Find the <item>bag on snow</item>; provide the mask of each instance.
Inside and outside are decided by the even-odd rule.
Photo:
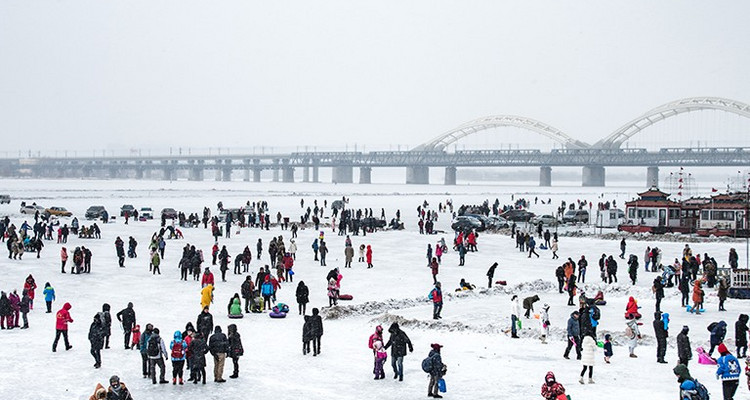
[[[160,351],[159,344],[157,340],[156,341],[157,337],[153,336],[148,340],[146,352],[149,357],[157,357],[160,355]]]
[[[429,357],[429,356],[423,360],[422,363],[422,368],[424,372],[429,373],[432,371],[432,367],[433,363],[432,357]]]
[[[438,389],[440,393],[444,393],[447,391],[446,384],[445,380],[441,378],[438,382]]]

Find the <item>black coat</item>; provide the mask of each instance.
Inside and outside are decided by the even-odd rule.
[[[692,352],[688,335],[686,330],[684,330],[679,334],[677,336],[677,340],[678,358],[688,360],[692,358]]]
[[[0,316],[7,316],[11,315],[12,311],[11,309],[10,302],[7,296],[3,295],[0,299]]]
[[[122,323],[124,329],[128,330],[135,326],[136,322],[136,315],[132,307],[127,307],[116,314],[117,319]]]
[[[655,333],[656,338],[658,339],[662,339],[666,340],[668,334],[667,330],[664,329],[664,325],[663,320],[659,319],[653,321],[653,325]]]
[[[229,350],[229,343],[228,339],[225,334],[219,330],[210,337],[209,342],[208,348],[212,355],[216,355],[222,353],[226,354]]]
[[[309,291],[308,287],[304,285],[301,285],[297,287],[296,294],[296,298],[298,303],[301,304],[307,304],[309,301]]]
[[[88,335],[88,339],[91,345],[91,349],[100,350],[104,347],[104,329],[102,323],[99,321],[94,321],[91,325]]]
[[[210,333],[213,329],[213,316],[209,313],[205,313],[201,312],[197,319],[196,327],[197,331],[203,333],[204,337],[208,337],[208,333]]]
[[[322,336],[324,331],[323,328],[322,319],[320,315],[314,315],[310,316],[310,332],[313,337],[318,337]]]
[[[190,353],[191,366],[194,368],[206,368],[206,361],[205,356],[208,352],[208,347],[203,339],[196,338],[193,339],[188,347],[188,350]]]
[[[539,301],[539,295],[535,295],[525,298],[522,303],[523,307],[525,310],[529,310],[529,309],[533,311],[533,304],[537,301]]]
[[[109,400],[133,400],[133,399],[129,391],[121,382],[119,390],[115,391],[110,387],[108,390],[106,399]]]
[[[251,288],[253,285],[252,281],[247,280],[242,283],[241,288],[241,296],[246,299],[252,298],[252,292]]]
[[[737,347],[745,346],[747,345],[747,341],[748,325],[747,327],[748,319],[748,315],[744,314],[740,314],[738,321],[735,324],[735,342]]]
[[[230,334],[228,338],[229,344],[229,350],[228,357],[236,358],[242,356],[244,353],[244,349],[242,345],[241,338],[240,334],[236,332]]]
[[[407,355],[407,345],[409,349],[409,352],[413,352],[413,347],[411,342],[407,334],[400,329],[397,323],[394,322],[389,329],[390,336],[388,341],[385,345],[385,349],[392,346],[391,353],[392,357],[401,357]]]

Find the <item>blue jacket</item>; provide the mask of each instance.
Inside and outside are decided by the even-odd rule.
[[[723,321],[721,321],[716,324],[711,332],[710,338],[710,342],[712,346],[718,346],[718,344],[722,343],[725,337],[726,333],[726,323]]]
[[[739,362],[736,357],[729,353],[720,357],[717,361],[717,367],[716,376],[722,380],[738,380],[740,375],[741,367]]]
[[[146,354],[148,341],[149,341],[151,334],[144,331],[141,336],[140,338],[140,342],[139,343],[140,347],[139,349],[141,354]]]
[[[271,296],[273,293],[273,285],[269,282],[264,282],[261,287],[261,291],[263,296]]]
[[[580,335],[580,323],[578,319],[573,318],[572,313],[571,316],[568,320],[567,327],[567,335],[570,336],[579,337]]]
[[[44,289],[43,293],[45,296],[45,301],[49,302],[55,300],[55,291],[53,287],[49,286],[48,286]]]

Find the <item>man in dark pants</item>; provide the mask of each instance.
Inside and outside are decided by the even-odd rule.
[[[581,346],[580,333],[579,312],[577,311],[573,311],[568,321],[567,328],[568,343],[564,354],[564,358],[568,359],[571,348],[575,347],[578,361],[581,359]]]
[[[682,330],[677,336],[677,349],[678,353],[679,363],[688,366],[689,361],[692,357],[692,351],[690,345],[690,341],[688,336],[689,328],[686,324],[682,329]]]
[[[653,282],[653,289],[656,298],[655,309],[656,312],[660,312],[660,305],[661,301],[664,297],[664,286],[662,282],[661,277],[656,277]]]
[[[129,350],[130,346],[130,341],[132,329],[136,324],[136,315],[133,309],[133,303],[129,302],[126,308],[120,311],[116,315],[118,321],[120,321],[124,330],[124,348]]]
[[[146,326],[143,333],[141,335],[139,345],[139,349],[141,354],[142,360],[142,373],[144,378],[147,378],[149,375],[149,362],[147,352],[147,344],[149,340],[153,330],[153,325],[149,323]]]
[[[403,381],[403,358],[407,353],[407,345],[410,352],[413,352],[413,346],[407,334],[401,330],[397,322],[393,322],[389,329],[390,336],[388,341],[385,345],[385,350],[392,346],[391,355],[391,362],[394,372],[394,379],[398,378],[400,382]]]
[[[668,332],[664,322],[662,319],[662,312],[654,312],[654,318],[653,325],[657,342],[657,363],[667,363],[664,359],[666,351],[667,340]]]
[[[312,313],[311,320],[311,332],[313,339],[313,356],[317,356],[321,351],[321,338],[323,334],[323,329],[322,318],[319,314],[318,308],[313,308]]]

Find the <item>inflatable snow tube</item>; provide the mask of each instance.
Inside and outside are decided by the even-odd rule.
[[[342,294],[338,296],[339,301],[340,300],[347,300],[345,301],[353,300],[353,296],[349,294]]]
[[[596,300],[595,303],[595,305],[599,306],[603,306],[607,304],[606,300]]]
[[[229,313],[228,318],[233,319],[240,319],[244,317],[244,315],[242,314],[234,315],[230,314]]]
[[[284,318],[286,317],[286,313],[278,312],[272,312],[270,313],[269,314],[270,318],[281,319],[279,318]]]

